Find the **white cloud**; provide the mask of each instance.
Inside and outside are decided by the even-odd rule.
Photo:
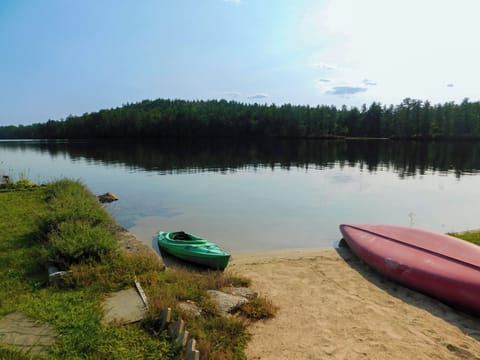
[[[325,76],[332,81],[330,89],[340,86],[357,86],[351,84],[361,84],[368,87],[368,92],[364,92],[360,95],[371,101],[376,100],[387,103],[398,103],[405,97],[428,99],[435,101],[461,100],[464,96],[479,99],[477,72],[478,63],[480,63],[480,43],[477,38],[480,28],[480,23],[477,19],[480,9],[480,2],[473,0],[421,0],[386,1],[382,0],[326,0],[316,7],[308,9],[301,20],[299,44],[310,51],[310,58],[305,60],[310,69],[319,70],[316,78]],[[448,81],[455,82],[455,87],[445,87]]]
[[[330,89],[327,93],[333,95],[348,96],[367,91],[367,88],[363,87],[351,86],[335,86]]]
[[[247,96],[247,99],[255,99],[253,100],[260,99],[264,99],[269,97],[269,95],[264,93],[258,93],[256,94],[255,94]]]

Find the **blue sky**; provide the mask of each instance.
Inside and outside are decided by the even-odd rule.
[[[204,0],[152,1],[114,0],[0,0],[0,125],[39,122],[119,106],[125,103],[157,98],[206,99],[225,99],[248,103],[326,104],[356,106],[374,101],[397,104],[405,97],[441,102],[479,99],[479,85],[480,43],[477,38],[480,28],[477,16],[480,12],[480,4],[475,0],[401,0]]]

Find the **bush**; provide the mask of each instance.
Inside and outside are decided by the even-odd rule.
[[[80,220],[92,226],[110,226],[113,222],[111,218],[104,209],[100,207],[96,198],[84,185],[79,182],[68,180],[61,180],[47,185],[47,200],[51,210],[49,215],[43,219],[40,227],[44,236],[56,230],[58,225],[65,222]]]
[[[111,231],[113,220],[99,204],[95,196],[80,182],[69,180],[60,180],[47,185],[46,195],[49,209],[47,216],[42,217],[40,225],[40,238],[45,241],[43,252],[45,260],[53,263],[64,269],[69,268],[72,264],[87,263],[99,260],[118,247],[118,240]]]
[[[257,297],[242,305],[241,304],[240,310],[241,314],[247,318],[254,321],[259,320],[266,319],[274,317],[277,311],[278,311],[278,307],[271,301],[265,298],[261,297]]]
[[[33,188],[37,186],[38,185],[26,179],[20,179],[19,181],[15,182],[14,187],[16,189],[29,189]]]
[[[110,231],[103,227],[97,226],[93,227],[86,222],[78,220],[64,222],[59,224],[56,231],[52,232],[48,235],[48,243],[46,246],[46,260],[67,269],[71,265],[83,262],[98,261],[104,256],[113,250],[117,248],[118,241]]]

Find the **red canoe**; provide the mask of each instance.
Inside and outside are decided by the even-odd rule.
[[[375,269],[390,278],[407,286],[435,297],[443,301],[478,315],[480,314],[480,246],[475,245],[446,235],[413,228],[389,225],[340,225],[340,229],[346,242],[354,253]]]

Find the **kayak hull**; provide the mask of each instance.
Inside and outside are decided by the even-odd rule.
[[[445,235],[419,229],[389,225],[369,225],[340,225],[340,230],[344,239],[354,253],[379,272],[404,285],[435,297],[444,302],[477,315],[480,315],[480,247],[462,240]]]
[[[230,254],[226,253],[215,244],[190,233],[186,233],[190,239],[186,240],[178,240],[174,239],[174,235],[178,232],[159,232],[157,239],[159,247],[162,250],[173,256],[185,261],[209,267],[218,270],[224,270],[228,263],[230,258]]]

